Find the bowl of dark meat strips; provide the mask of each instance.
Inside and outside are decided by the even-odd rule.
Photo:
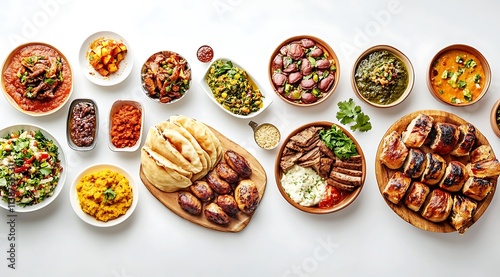
[[[191,83],[191,68],[186,59],[177,53],[170,51],[160,51],[150,56],[143,65],[141,69],[141,77],[142,87],[147,96],[152,100],[159,103],[175,103],[184,97],[189,90]]]

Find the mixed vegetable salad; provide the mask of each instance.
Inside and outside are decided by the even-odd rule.
[[[33,205],[41,202],[48,197],[52,196],[60,178],[63,169],[59,157],[59,150],[52,140],[47,139],[41,131],[31,131],[19,130],[0,138],[0,196],[2,200],[8,203],[12,203],[14,198],[16,205],[23,207]]]

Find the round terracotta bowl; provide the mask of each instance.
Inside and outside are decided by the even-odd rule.
[[[340,80],[340,66],[339,61],[334,51],[327,43],[320,39],[312,36],[304,35],[289,38],[282,42],[273,52],[270,59],[268,69],[269,78],[271,86],[278,96],[285,102],[296,106],[305,107],[317,105],[327,100],[334,92]]]
[[[496,136],[500,138],[500,115],[499,111],[500,107],[500,99],[494,103],[494,104],[491,110],[490,117],[490,121],[491,127]]]
[[[8,55],[3,64],[1,80],[4,95],[7,101],[15,108],[19,111],[25,114],[36,117],[48,115],[54,113],[63,107],[70,98],[73,91],[73,75],[70,63],[66,57],[56,48],[50,44],[39,42],[30,42],[17,47]],[[29,75],[34,74],[42,63],[37,61],[47,62],[48,57],[59,57],[62,64],[60,72],[63,78],[62,81],[55,78],[46,78],[45,75],[39,74],[38,77],[32,77],[37,80],[31,85],[18,76],[18,72],[24,67],[26,74],[24,78],[29,79]],[[36,96],[23,96],[23,94],[28,95],[28,87],[41,87],[40,78],[45,78],[44,83],[52,85],[55,81],[57,85],[52,90],[54,97],[47,96],[44,99],[42,95],[50,89],[40,89],[41,93]],[[36,64],[33,67],[22,66],[21,61],[29,66],[28,58]],[[52,70],[48,68],[44,72]],[[30,57],[38,57],[34,59]]]
[[[460,44],[454,44],[446,47],[439,51],[432,59],[428,67],[427,80],[428,87],[432,95],[440,102],[453,106],[469,106],[479,101],[487,93],[491,80],[491,70],[487,61],[481,53],[471,46]]]
[[[360,145],[350,133],[339,125],[329,122],[322,121],[320,122],[312,122],[299,127],[290,133],[283,142],[278,153],[275,164],[275,180],[280,193],[287,202],[294,207],[304,212],[315,214],[325,214],[339,211],[350,205],[359,195],[363,187],[366,176],[366,162],[365,157]],[[330,129],[332,125],[336,126],[351,139],[356,146],[356,149],[359,157],[357,161],[349,160],[344,160],[343,164],[339,162],[335,164],[335,160],[340,161],[336,157],[332,163],[332,167],[330,171],[334,168],[343,168],[348,164],[353,170],[358,172],[357,177],[353,177],[360,184],[352,190],[338,190],[337,192],[342,195],[341,200],[328,207],[319,207],[319,205],[307,206],[303,206],[292,199],[285,190],[282,184],[282,177],[284,174],[284,167],[290,168],[289,163],[284,161],[288,159],[289,155],[294,155],[295,150],[287,149],[291,146],[287,144],[298,134],[312,127],[322,127],[325,131]],[[293,165],[300,165],[303,167],[315,167],[308,165],[301,165],[299,161],[295,161]],[[320,154],[322,158],[327,157],[325,154]],[[357,168],[352,167],[353,163],[356,164]],[[306,151],[315,151],[315,149],[309,149]],[[287,163],[286,166],[281,163]],[[314,136],[318,136],[317,132]],[[303,154],[304,156],[308,154]]]
[[[408,97],[412,90],[415,78],[412,64],[406,55],[394,47],[387,45],[377,45],[367,49],[358,57],[353,66],[351,77],[351,85],[356,95],[361,99],[370,105],[380,108],[386,108],[393,107],[401,103]],[[382,58],[387,58],[398,61],[391,66],[385,67],[389,72],[380,72],[381,67],[369,68],[368,73],[363,68],[380,60]],[[384,94],[372,94],[375,90],[370,88],[381,88]],[[374,72],[374,75],[369,74]]]

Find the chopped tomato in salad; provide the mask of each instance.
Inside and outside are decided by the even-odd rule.
[[[54,190],[58,183],[63,169],[59,157],[59,150],[52,140],[47,139],[41,131],[30,131],[20,130],[0,138],[0,196],[4,202],[9,202],[9,198],[14,198],[16,204],[22,207],[34,205],[53,195]]]

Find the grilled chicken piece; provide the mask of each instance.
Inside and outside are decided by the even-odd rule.
[[[209,221],[219,225],[225,225],[229,223],[230,219],[228,215],[224,212],[220,206],[215,203],[212,202],[205,207],[204,212],[205,216]]]
[[[440,154],[447,154],[451,152],[455,147],[459,139],[460,133],[458,126],[454,125],[455,124],[440,122],[434,123],[434,128],[436,136],[430,145],[430,147],[435,153]]]
[[[413,119],[402,134],[402,140],[405,145],[410,148],[418,148],[422,146],[427,138],[432,128],[433,122],[434,122],[434,118],[430,116],[423,114],[419,114]]]
[[[430,188],[426,185],[420,182],[413,182],[410,187],[408,191],[407,195],[405,199],[405,203],[408,208],[416,212],[418,212],[424,203],[428,194],[429,194],[430,190]]]
[[[413,148],[409,150],[409,153],[403,167],[403,172],[407,175],[412,178],[416,178],[420,177],[425,169],[426,165],[426,156],[424,152],[418,149]]]
[[[468,177],[467,171],[465,165],[458,161],[450,161],[447,166],[445,172],[444,176],[440,183],[439,182],[439,187],[450,192],[456,192],[462,189],[463,186],[467,180],[469,176]]]
[[[227,163],[223,162],[219,162],[216,167],[216,171],[219,176],[226,181],[230,183],[235,183],[239,181],[239,177],[236,171],[233,170]]]
[[[426,153],[426,166],[420,181],[426,184],[431,185],[437,184],[440,181],[444,174],[446,169],[446,162],[443,157],[437,154],[431,153]]]
[[[178,194],[178,202],[181,208],[187,212],[194,215],[200,215],[202,210],[202,206],[201,201],[192,194],[190,192],[184,191],[180,191]]]
[[[214,193],[208,182],[200,180],[194,182],[191,186],[189,186],[190,191],[199,199],[204,202],[210,201],[213,199]]]
[[[206,176],[206,180],[209,185],[213,190],[214,191],[219,194],[225,194],[229,193],[232,189],[231,185],[220,177],[217,174],[215,170],[211,170]]]
[[[411,182],[411,178],[401,172],[397,171],[389,180],[384,189],[382,194],[386,198],[391,202],[397,205],[401,201],[409,187]]]
[[[457,144],[450,154],[456,156],[464,156],[469,155],[470,152],[476,141],[476,130],[475,126],[469,123],[467,123],[459,126],[460,136]]]
[[[244,157],[232,150],[227,150],[224,154],[224,159],[227,164],[234,170],[235,170],[242,179],[249,179],[252,173],[252,170],[249,163],[248,162]]]
[[[460,233],[458,234],[463,234],[473,223],[473,216],[477,208],[477,204],[476,202],[465,197],[461,195],[455,195],[453,198],[453,205],[451,214],[450,219],[450,224]]]
[[[474,163],[485,160],[490,160],[495,159],[495,156],[490,145],[482,145],[474,149],[470,154],[470,163]]]
[[[438,189],[434,189],[430,194],[428,198],[424,204],[423,209],[421,215],[426,219],[433,222],[441,222],[445,220],[450,215],[453,203],[453,200],[451,194],[445,191]]]
[[[260,196],[257,188],[253,181],[247,179],[241,181],[236,188],[234,194],[235,199],[238,205],[239,210],[240,210],[244,213],[248,214],[252,214],[256,209],[260,201]]]
[[[222,195],[219,195],[216,200],[216,202],[227,215],[231,217],[235,217],[239,211],[239,209],[235,199],[232,195],[226,194]]]
[[[385,137],[384,136],[383,142],[382,151],[380,155],[379,160],[390,169],[397,169],[401,167],[404,163],[409,151],[401,139],[401,137],[397,131],[393,131]]]
[[[490,180],[481,178],[473,177],[469,177],[469,178],[465,183],[462,190],[462,193],[466,196],[478,201],[482,201],[484,199],[492,192],[494,188],[493,184]]]
[[[483,160],[478,162],[472,163],[467,164],[466,168],[469,175],[472,176],[481,178],[497,176],[500,174],[500,162],[496,159],[492,159],[494,160]]]

